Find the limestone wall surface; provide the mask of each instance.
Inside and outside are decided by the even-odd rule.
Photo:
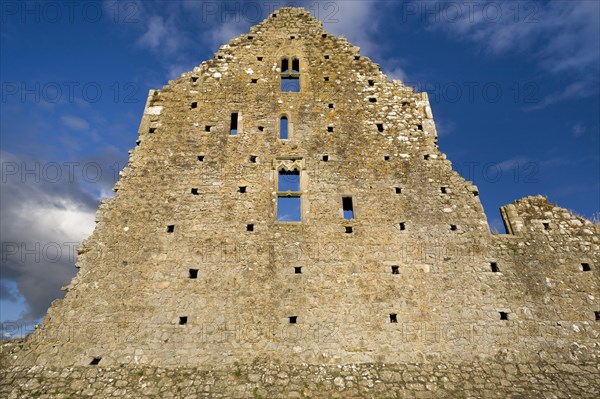
[[[320,23],[301,8],[285,8],[220,48],[213,58],[149,95],[139,130],[139,139],[115,189],[115,197],[100,204],[96,228],[78,252],[79,273],[67,288],[66,298],[54,302],[41,327],[5,359],[7,367],[120,367],[228,367],[275,362],[297,367],[385,364],[446,364],[462,376],[459,364],[542,364],[573,365],[575,376],[580,365],[600,362],[600,227],[538,197],[528,197],[502,208],[508,234],[491,234],[476,187],[457,174],[437,145],[437,134],[427,95],[388,79],[375,64],[344,39],[325,33]],[[279,172],[296,171],[300,179],[301,221],[277,221],[280,193]],[[282,60],[298,60],[300,92],[281,91]],[[351,197],[354,218],[344,219],[344,197]],[[288,139],[280,139],[280,117],[288,119]],[[233,113],[237,114],[236,135],[230,133]]]

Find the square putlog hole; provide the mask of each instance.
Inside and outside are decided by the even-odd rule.
[[[500,271],[496,262],[490,262],[490,270],[495,273],[501,272]]]
[[[254,230],[254,224],[247,224],[246,229],[249,232],[253,232]]]
[[[199,195],[199,193],[198,188],[192,188],[191,190],[191,194],[194,195]]]
[[[345,233],[348,234],[352,234],[353,232],[353,227],[351,226],[346,226],[345,229]]]
[[[167,227],[166,232],[169,233],[173,233],[174,231],[175,226],[173,225],[167,225]]]
[[[289,316],[289,324],[297,324],[297,316]]]
[[[94,366],[99,364],[102,359],[101,357],[94,357],[90,362],[89,364]]]
[[[199,155],[197,158],[199,162],[204,162],[204,157],[205,159],[204,155]]]
[[[401,194],[402,192],[402,188],[400,187],[395,187],[395,193],[397,194]]]
[[[395,323],[399,322],[397,320],[397,314],[391,313],[393,314],[389,314],[390,323]]]
[[[238,191],[241,193],[246,193],[247,191],[247,186],[239,186]]]
[[[591,267],[590,267],[589,263],[581,263],[581,270],[585,272],[590,271],[591,271]]]
[[[179,325],[186,325],[188,321],[188,317],[186,316],[180,316],[179,319]]]
[[[594,312],[595,316],[595,320],[597,321],[600,321],[600,311],[596,311]]]
[[[198,269],[189,269],[189,278],[192,279],[197,279],[198,275]]]
[[[302,267],[294,267],[294,273],[297,274],[302,274]]]
[[[508,313],[506,312],[499,312],[500,318],[500,320],[508,320]]]
[[[397,274],[395,275],[399,274],[399,266],[393,265],[395,266],[391,266],[391,273],[393,274]]]

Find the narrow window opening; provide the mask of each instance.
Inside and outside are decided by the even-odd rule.
[[[263,61],[263,57],[262,56],[258,56],[257,59],[259,61]]]
[[[395,323],[399,322],[397,320],[397,314],[393,313],[389,315],[390,321],[390,323]]]
[[[395,193],[397,194],[401,194],[402,192],[402,188],[400,187],[395,187]]]
[[[199,162],[203,162],[204,160],[204,155],[199,155],[197,158]]]
[[[94,366],[99,364],[102,359],[101,357],[95,357],[91,360],[90,365],[94,365]]]
[[[392,274],[399,274],[399,266],[393,265],[395,266],[391,266],[391,270]]]
[[[351,226],[346,226],[345,228],[345,232],[346,234],[350,234],[353,233],[353,227]]]
[[[550,224],[546,222],[543,223],[544,230],[550,230]]]
[[[302,274],[302,267],[294,267],[294,273],[297,274]]]
[[[169,233],[173,233],[174,231],[175,226],[173,225],[168,225],[166,230],[168,234]]]
[[[191,190],[191,194],[194,195],[199,195],[199,193],[198,188],[192,188]]]
[[[384,131],[384,127],[383,124],[379,123],[378,125],[377,123],[377,128],[379,132],[383,132]]]
[[[452,231],[456,231],[457,229],[457,225],[451,224],[450,226],[450,230]]]
[[[328,162],[329,160],[329,156],[327,154],[323,154],[325,155],[322,155],[322,161],[324,162]]]
[[[235,112],[231,114],[230,127],[230,135],[237,135],[238,131],[238,114],[239,113]]]
[[[191,79],[192,82],[196,82],[198,79],[198,77],[192,76]]]
[[[242,193],[246,193],[247,191],[247,186],[239,186],[239,192]]]
[[[502,320],[508,320],[508,313],[506,312],[499,312],[500,318]]]
[[[384,156],[384,161],[389,161],[390,160],[390,156]]]
[[[210,132],[212,127],[213,126],[207,125],[205,127],[205,132]]]
[[[352,197],[343,197],[342,200],[343,211],[343,215],[344,219],[349,220],[354,218],[353,204]]]
[[[257,156],[251,155],[249,158],[250,163],[257,163]]]
[[[280,139],[285,140],[289,139],[288,138],[288,118],[284,116],[280,118]]]
[[[157,128],[149,128],[149,133],[155,133],[156,129]]]
[[[598,321],[600,320],[600,311],[596,311],[594,312],[595,316],[595,320]]]
[[[186,316],[180,316],[179,319],[179,325],[186,325],[188,321],[188,317]]]
[[[334,104],[333,103],[329,103],[328,106],[331,110],[332,109],[334,108]]]
[[[497,273],[499,272],[499,270],[498,266],[496,262],[490,262],[490,268],[492,272]]]
[[[289,323],[292,324],[296,324],[297,322],[297,316],[289,316]]]
[[[197,108],[197,102],[193,102],[192,101],[191,106],[192,109]]]
[[[440,190],[442,194],[446,194],[448,193],[447,188],[448,187],[440,187]]]
[[[189,278],[192,279],[197,279],[198,275],[198,269],[189,269]]]
[[[292,73],[295,74],[299,74],[300,72],[299,64],[299,60],[297,59],[293,59],[292,62]]]
[[[590,271],[591,271],[591,268],[589,264],[587,263],[581,263],[581,270],[585,272]]]
[[[375,97],[370,97],[369,99],[369,103],[370,102],[374,103],[378,101],[377,100]]]
[[[254,84],[256,84],[258,80],[259,79],[251,79],[251,83]]]
[[[327,131],[331,133],[332,132],[334,131],[334,127],[330,126],[328,126]]]
[[[370,86],[374,86],[374,80],[368,80],[368,85]]]
[[[253,232],[254,230],[254,224],[247,224],[246,229],[249,232]]]
[[[406,229],[406,225],[405,222],[400,222],[399,225],[400,230],[403,231]]]
[[[287,58],[283,58],[285,59],[282,59],[281,73],[284,74],[290,73],[289,72],[289,61]]]
[[[418,124],[417,127],[417,128],[419,131],[423,131],[423,126],[422,124]]]

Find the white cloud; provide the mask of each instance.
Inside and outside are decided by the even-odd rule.
[[[82,118],[79,117],[74,115],[65,115],[60,118],[62,123],[70,129],[74,130],[81,131],[89,129],[89,123]]]
[[[580,123],[576,123],[571,129],[572,134],[576,137],[578,137],[584,134],[586,131],[587,130],[585,126]]]

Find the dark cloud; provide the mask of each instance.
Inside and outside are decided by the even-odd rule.
[[[16,301],[21,294],[25,300],[27,308],[21,317],[22,321],[35,320],[44,315],[53,300],[62,296],[61,287],[68,284],[77,271],[74,266],[76,247],[92,232],[99,194],[110,192],[119,169],[123,167],[123,161],[118,161],[117,150],[107,149],[91,157],[66,164],[62,162],[46,162],[16,155],[4,151],[0,153],[2,169],[0,192],[0,225],[1,259],[0,265],[1,299]],[[83,168],[91,163],[95,163],[84,173]],[[12,288],[11,281],[16,283],[18,292]],[[57,178],[59,170],[61,177]]]

